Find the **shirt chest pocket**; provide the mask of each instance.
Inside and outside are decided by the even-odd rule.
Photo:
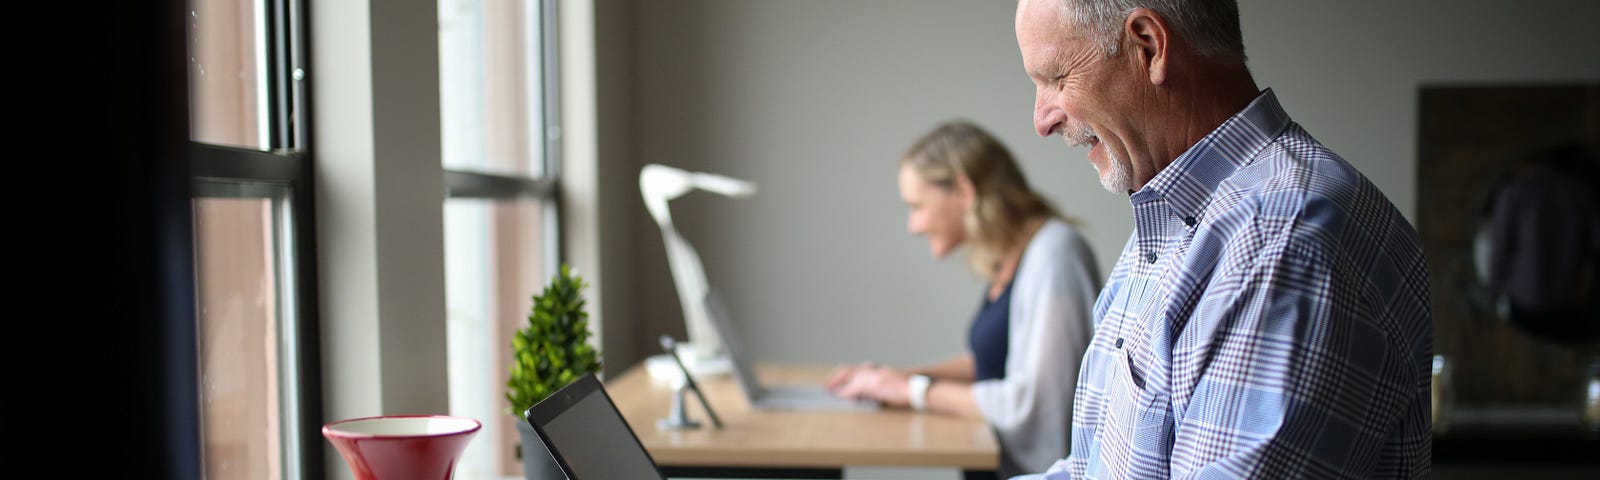
[[[1146,396],[1146,377],[1148,369],[1141,367],[1138,358],[1142,356],[1148,360],[1149,356],[1130,338],[1120,338],[1115,341],[1114,348],[1109,356],[1107,369],[1109,406],[1116,411],[1111,415],[1127,420],[1131,420],[1137,405],[1143,404]]]
[[[1125,351],[1119,349],[1112,352],[1107,359],[1106,377],[1105,418],[1101,431],[1102,439],[1111,445],[1127,445],[1132,439],[1135,421],[1138,415],[1138,407],[1142,403],[1143,390],[1135,380],[1135,375]]]
[[[1148,365],[1153,360],[1145,339],[1131,336],[1117,339],[1115,345],[1115,363],[1120,370],[1121,376],[1125,378],[1138,393],[1147,390],[1147,376],[1151,370]]]

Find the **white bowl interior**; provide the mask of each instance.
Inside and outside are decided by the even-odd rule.
[[[378,417],[341,422],[330,426],[331,430],[350,434],[365,435],[394,436],[429,435],[441,435],[464,432],[477,428],[479,424],[474,420],[466,418],[441,417]]]

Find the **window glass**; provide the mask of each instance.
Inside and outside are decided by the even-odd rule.
[[[483,419],[482,441],[471,442],[458,462],[457,479],[521,477],[519,415],[511,413],[505,395],[512,335],[524,324],[534,296],[540,293],[553,261],[556,215],[546,152],[548,148],[545,121],[546,78],[542,21],[545,2],[530,0],[491,2],[480,0],[440,0],[439,30],[442,165],[448,172],[474,175],[446,175],[447,190],[452,192],[445,206],[449,376],[451,414]]]
[[[263,78],[266,63],[263,3],[229,0],[189,0],[190,8],[187,21],[189,49],[188,66],[191,139],[199,142],[261,150],[268,150],[269,125],[263,118],[267,111],[267,83]]]
[[[274,186],[210,184],[202,188],[212,193],[228,191],[240,195],[261,194],[253,198],[197,198],[193,202],[200,378],[200,391],[204,466],[207,478],[284,479],[285,440],[295,434],[285,429],[282,401],[284,395],[281,347],[286,304],[280,266],[287,261],[285,238],[277,220],[283,189]]]
[[[189,133],[189,161],[194,267],[197,385],[200,408],[201,461],[206,478],[286,480],[322,477],[324,458],[320,433],[321,413],[314,283],[314,241],[296,241],[297,235],[312,236],[311,185],[306,133],[295,130],[296,119],[309,115],[309,105],[301,99],[299,59],[304,57],[300,13],[303,0],[188,0],[183,12],[186,38]]]
[[[538,0],[487,2],[479,0],[439,0],[439,20],[441,107],[443,165],[446,169],[534,177],[544,174],[543,76],[541,69],[543,57],[538,26],[541,19]]]
[[[483,419],[482,440],[470,443],[460,460],[456,478],[474,479],[521,475],[521,463],[515,452],[521,441],[516,425],[521,416],[511,414],[504,392],[511,357],[510,344],[512,335],[525,324],[534,296],[540,293],[545,281],[543,203],[532,199],[489,200],[479,199],[456,199],[445,202],[449,378],[451,414]]]

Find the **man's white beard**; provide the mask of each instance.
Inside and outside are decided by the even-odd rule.
[[[1098,167],[1095,167],[1101,183],[1104,188],[1112,193],[1125,194],[1133,190],[1131,183],[1131,172],[1128,164],[1117,157],[1111,149],[1107,148],[1108,166],[1109,172],[1100,172]]]
[[[1132,174],[1130,166],[1119,158],[1108,146],[1106,150],[1108,158],[1108,167],[1111,171],[1102,173],[1099,168],[1091,160],[1090,165],[1096,172],[1102,186],[1112,193],[1125,194],[1133,190],[1131,183]],[[1070,123],[1060,133],[1064,142],[1070,146],[1078,147],[1082,146],[1092,148],[1099,140],[1094,131],[1087,125]]]

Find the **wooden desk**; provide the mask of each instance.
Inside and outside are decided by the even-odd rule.
[[[731,375],[695,376],[725,428],[716,430],[692,393],[687,398],[689,417],[704,424],[696,430],[666,430],[658,428],[657,420],[668,416],[673,394],[671,382],[652,379],[642,363],[605,382],[608,394],[658,465],[683,477],[716,477],[721,472],[730,476],[755,477],[765,473],[837,478],[844,466],[903,466],[959,468],[977,478],[993,472],[998,465],[998,445],[989,427],[982,421],[946,415],[891,409],[869,412],[823,411],[752,411]],[[822,383],[831,367],[762,365],[756,371],[768,385]]]

